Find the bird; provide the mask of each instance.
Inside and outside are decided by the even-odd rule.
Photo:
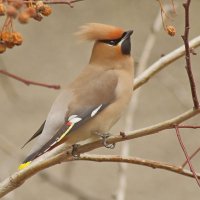
[[[134,61],[131,52],[131,36],[134,30],[126,30],[120,27],[116,26],[98,23],[88,23],[80,27],[79,31],[76,34],[81,40],[94,42],[93,47],[89,61],[81,71],[78,76],[65,87],[64,87],[54,102],[45,121],[34,135],[26,142],[24,146],[37,137],[39,137],[28,155],[19,167],[19,170],[23,169],[30,165],[35,159],[46,152],[51,150],[61,143],[66,143],[69,147],[91,138],[102,138],[103,145],[108,148],[112,148],[112,145],[107,144],[106,140],[110,135],[109,131],[114,124],[118,121],[126,109],[132,96],[133,90],[134,66]]]

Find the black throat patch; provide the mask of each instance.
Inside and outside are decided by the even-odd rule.
[[[126,55],[130,55],[131,49],[131,43],[130,38],[128,38],[124,40],[121,46],[121,48],[122,54]]]

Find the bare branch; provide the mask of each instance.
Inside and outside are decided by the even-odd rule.
[[[85,0],[44,0],[43,2],[46,4],[66,4],[70,6],[72,8],[73,8],[73,4],[77,2],[83,1]]]
[[[64,4],[69,5],[72,9],[74,7],[73,4],[78,2],[85,1],[83,0],[43,0],[43,3],[48,4]],[[30,0],[25,0],[22,2],[27,3],[36,3]]]
[[[113,155],[96,155],[82,154],[78,160],[83,160],[99,162],[119,162],[133,164],[140,165],[148,167],[155,169],[161,169],[169,171],[180,174],[186,176],[194,178],[193,174],[189,171],[175,165],[158,161],[149,160],[143,159],[136,157],[125,157]],[[197,177],[200,178],[200,174],[197,174]]]
[[[200,187],[200,182],[197,176],[192,164],[190,160],[190,158],[185,147],[180,135],[179,128],[175,125],[176,134],[181,147],[185,155],[187,162],[192,173],[195,178],[196,181],[199,187]]]
[[[188,129],[186,128],[193,129],[199,129],[200,127],[200,126],[186,125],[179,125],[177,126],[180,130],[180,128],[185,128]]]
[[[0,70],[0,74],[2,74],[12,78],[21,82],[22,82],[28,86],[31,85],[35,85],[45,87],[47,88],[60,89],[60,85],[53,85],[42,83],[36,82],[29,80],[25,79],[15,75],[16,74],[12,74],[4,70]]]
[[[185,52],[186,68],[190,84],[192,96],[193,101],[194,105],[194,108],[199,108],[200,106],[197,94],[196,87],[192,70],[191,62],[190,49],[191,47],[189,45],[189,31],[190,27],[189,14],[189,9],[191,1],[192,0],[186,0],[186,3],[183,4],[184,10],[185,8],[185,31],[183,36],[182,37],[182,38],[184,42],[185,48]]]

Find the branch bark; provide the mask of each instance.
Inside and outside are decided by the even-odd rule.
[[[185,52],[186,68],[189,80],[192,96],[194,107],[195,108],[199,108],[200,106],[197,94],[196,87],[192,70],[191,62],[191,58],[190,53],[191,53],[189,43],[189,36],[190,22],[189,18],[190,19],[189,11],[191,0],[186,0],[186,1],[183,5],[183,6],[185,10],[185,27],[184,36],[183,34],[182,38],[184,42],[185,48]]]
[[[193,174],[188,170],[182,168],[175,165],[163,162],[150,160],[143,159],[136,157],[130,157],[132,156],[125,157],[113,155],[96,155],[92,154],[92,155],[87,154],[83,154],[78,160],[82,160],[98,162],[121,162],[123,163],[134,164],[149,167],[155,169],[161,169],[169,171],[180,174],[186,176],[194,178]],[[197,174],[197,177],[200,178],[200,174]]]

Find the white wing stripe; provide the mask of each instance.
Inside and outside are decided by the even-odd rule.
[[[92,111],[91,116],[92,117],[96,115],[96,114],[102,106],[102,103],[101,105],[96,108],[96,109]]]
[[[78,116],[79,115],[72,115],[68,118],[68,122],[69,121]]]
[[[82,120],[83,119],[79,117],[75,117],[71,119],[70,118],[69,122],[74,123],[76,123]]]

